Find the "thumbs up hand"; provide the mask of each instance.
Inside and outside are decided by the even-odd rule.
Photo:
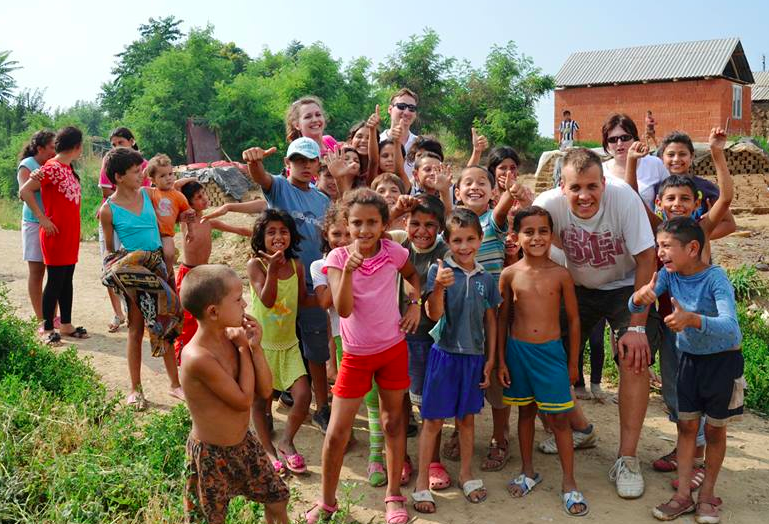
[[[450,287],[454,284],[455,280],[453,269],[449,267],[444,267],[442,258],[437,261],[438,267],[435,280],[435,284],[440,287],[444,289]]]
[[[634,293],[633,300],[633,304],[640,306],[642,305],[647,306],[656,302],[657,298],[655,290],[657,282],[658,273],[655,271],[650,282],[642,287]]]
[[[701,328],[701,320],[699,315],[688,311],[683,308],[676,299],[671,297],[671,303],[673,307],[673,312],[665,317],[664,321],[668,328],[675,332],[680,332],[688,327]]]
[[[479,135],[476,129],[473,127],[471,128],[472,138],[472,146],[474,151],[480,154],[488,148],[488,142],[487,138],[483,135]]]
[[[353,272],[363,264],[364,258],[360,252],[359,245],[359,240],[356,239],[353,244],[349,252],[349,256],[345,264],[344,268],[344,272],[349,273]]]
[[[366,125],[369,129],[374,130],[378,128],[380,124],[381,120],[380,113],[380,106],[377,104],[375,107],[375,112],[367,119]]]

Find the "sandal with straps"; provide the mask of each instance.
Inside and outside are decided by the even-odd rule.
[[[699,497],[695,505],[695,521],[699,524],[720,524],[720,514],[719,507],[722,503],[721,498],[710,496],[712,497]],[[704,504],[710,507],[710,511],[705,511],[701,508]]]
[[[538,484],[542,482],[542,478],[539,473],[535,473],[534,477],[529,477],[524,474],[526,473],[521,473],[519,476],[509,482],[507,488],[510,495],[514,498],[522,498],[531,492]],[[510,489],[516,486],[520,491],[520,495],[515,495]]]
[[[690,491],[695,491],[699,489],[702,485],[704,481],[705,475],[705,470],[704,465],[694,465],[696,466],[692,469],[692,473],[690,479]],[[674,490],[678,490],[679,482],[679,478],[674,478],[676,479],[671,480],[671,486]]]
[[[570,516],[577,517],[586,516],[589,512],[589,506],[581,491],[573,490],[566,493],[562,493],[561,495],[563,503],[563,510]],[[584,506],[583,510],[576,512],[572,512],[571,510],[576,504],[580,504]]]
[[[413,502],[413,506],[416,511],[420,513],[429,514],[435,513],[437,507],[434,499],[430,490],[413,491],[411,495]],[[420,510],[416,505],[421,503],[428,503],[432,504],[432,511],[426,511]]]
[[[499,471],[503,469],[509,460],[510,453],[508,440],[504,440],[504,442],[499,442],[492,438],[489,445],[487,456],[485,460],[480,467],[481,470],[487,472]]]
[[[677,450],[673,449],[671,452],[661,457],[653,462],[652,466],[655,471],[662,472],[669,472],[676,471],[678,467],[677,456]]]
[[[656,506],[652,511],[653,516],[657,519],[663,521],[671,521],[685,514],[693,512],[695,509],[695,503],[691,497],[685,498],[676,493],[668,502]]]
[[[385,510],[385,520],[387,524],[406,524],[409,520],[408,510],[405,507],[407,500],[406,496],[396,495],[385,497],[385,504],[392,502],[397,502],[402,504],[405,506],[400,508],[392,510]]]
[[[316,524],[322,520],[326,520],[338,511],[338,504],[330,505],[325,504],[322,500],[318,500],[309,511],[304,514],[307,524]],[[325,512],[326,516],[322,516],[321,512]],[[313,514],[313,513],[317,508],[317,512]]]

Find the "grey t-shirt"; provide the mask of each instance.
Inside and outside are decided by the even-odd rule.
[[[425,287],[427,283],[428,271],[431,265],[437,262],[438,259],[443,259],[446,254],[449,250],[448,247],[439,236],[431,249],[422,251],[414,247],[409,240],[405,240],[401,245],[410,251],[408,260],[413,264],[420,280],[420,288],[424,298]],[[436,324],[426,314],[423,303],[421,313],[420,322],[415,333],[407,335],[407,339],[430,339],[430,332]],[[401,283],[400,290],[400,308],[402,316],[408,307],[407,300],[408,298],[404,291],[404,287]]]
[[[470,355],[485,355],[485,313],[487,309],[497,307],[502,300],[492,275],[484,270],[478,262],[473,271],[467,272],[456,264],[450,257],[446,257],[445,266],[453,268],[455,280],[454,284],[445,290],[444,305],[444,315],[439,322],[437,344],[445,352]],[[426,297],[433,291],[438,268],[437,264],[432,264],[429,270],[425,293]]]

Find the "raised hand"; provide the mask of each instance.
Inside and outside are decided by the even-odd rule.
[[[452,167],[450,163],[439,164],[437,171],[433,175],[434,179],[433,184],[436,190],[441,193],[449,189],[452,182]]]
[[[435,283],[444,289],[450,287],[454,284],[455,280],[453,269],[449,267],[444,267],[443,263],[443,259],[438,259],[437,264],[438,265],[435,279]]]
[[[374,130],[378,128],[381,122],[380,111],[380,106],[377,104],[375,107],[375,112],[367,119],[366,125],[369,129]]]
[[[715,127],[711,129],[708,142],[711,150],[718,150],[723,151],[725,147],[727,138],[726,132],[723,128]]]
[[[668,328],[675,332],[679,332],[692,325],[692,313],[686,310],[680,305],[676,299],[671,297],[671,303],[674,311],[663,319]]]
[[[472,146],[474,151],[480,154],[488,148],[488,142],[487,138],[483,135],[479,135],[474,127],[471,128],[472,138]]]
[[[267,261],[268,265],[267,269],[268,273],[276,274],[280,266],[286,262],[283,250],[279,250],[272,254],[271,255],[265,252],[260,250],[258,253],[258,255]]]
[[[277,147],[272,147],[266,150],[258,147],[254,147],[243,151],[242,156],[243,160],[247,163],[261,163],[266,158],[277,152]]]
[[[405,214],[410,212],[419,204],[419,200],[415,197],[410,195],[400,195],[397,200],[395,206],[394,210],[399,212],[399,214]]]
[[[251,347],[258,346],[260,343],[262,336],[262,328],[258,321],[253,317],[247,314],[244,314],[242,328]]]
[[[403,128],[400,123],[400,119],[396,117],[393,121],[395,122],[390,129],[389,137],[391,138],[396,145],[400,144],[400,141],[403,135]]]
[[[637,160],[645,156],[649,153],[649,147],[643,142],[637,141],[632,143],[628,151],[627,156],[631,159]]]
[[[361,266],[364,260],[364,256],[360,253],[359,244],[359,240],[356,239],[353,243],[349,251],[349,255],[344,267],[344,272],[348,273],[352,273]]]
[[[324,157],[324,161],[330,173],[335,178],[347,176],[348,167],[345,161],[342,148],[338,148],[335,150],[327,152]]]
[[[635,293],[633,297],[633,302],[637,305],[642,305],[647,306],[656,302],[657,298],[655,290],[658,277],[658,273],[655,271],[649,283],[643,286],[637,291]]]
[[[227,203],[221,206],[203,216],[199,222],[204,223],[207,221],[224,215],[229,212],[229,207]]]

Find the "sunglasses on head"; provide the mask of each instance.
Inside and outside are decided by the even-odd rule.
[[[607,140],[608,143],[614,144],[620,141],[623,142],[627,142],[633,140],[633,136],[629,134],[625,134],[623,135],[608,137]]]
[[[398,109],[403,111],[408,109],[412,113],[416,112],[417,108],[418,107],[414,104],[410,104],[401,102],[402,103],[396,103],[392,105]]]

